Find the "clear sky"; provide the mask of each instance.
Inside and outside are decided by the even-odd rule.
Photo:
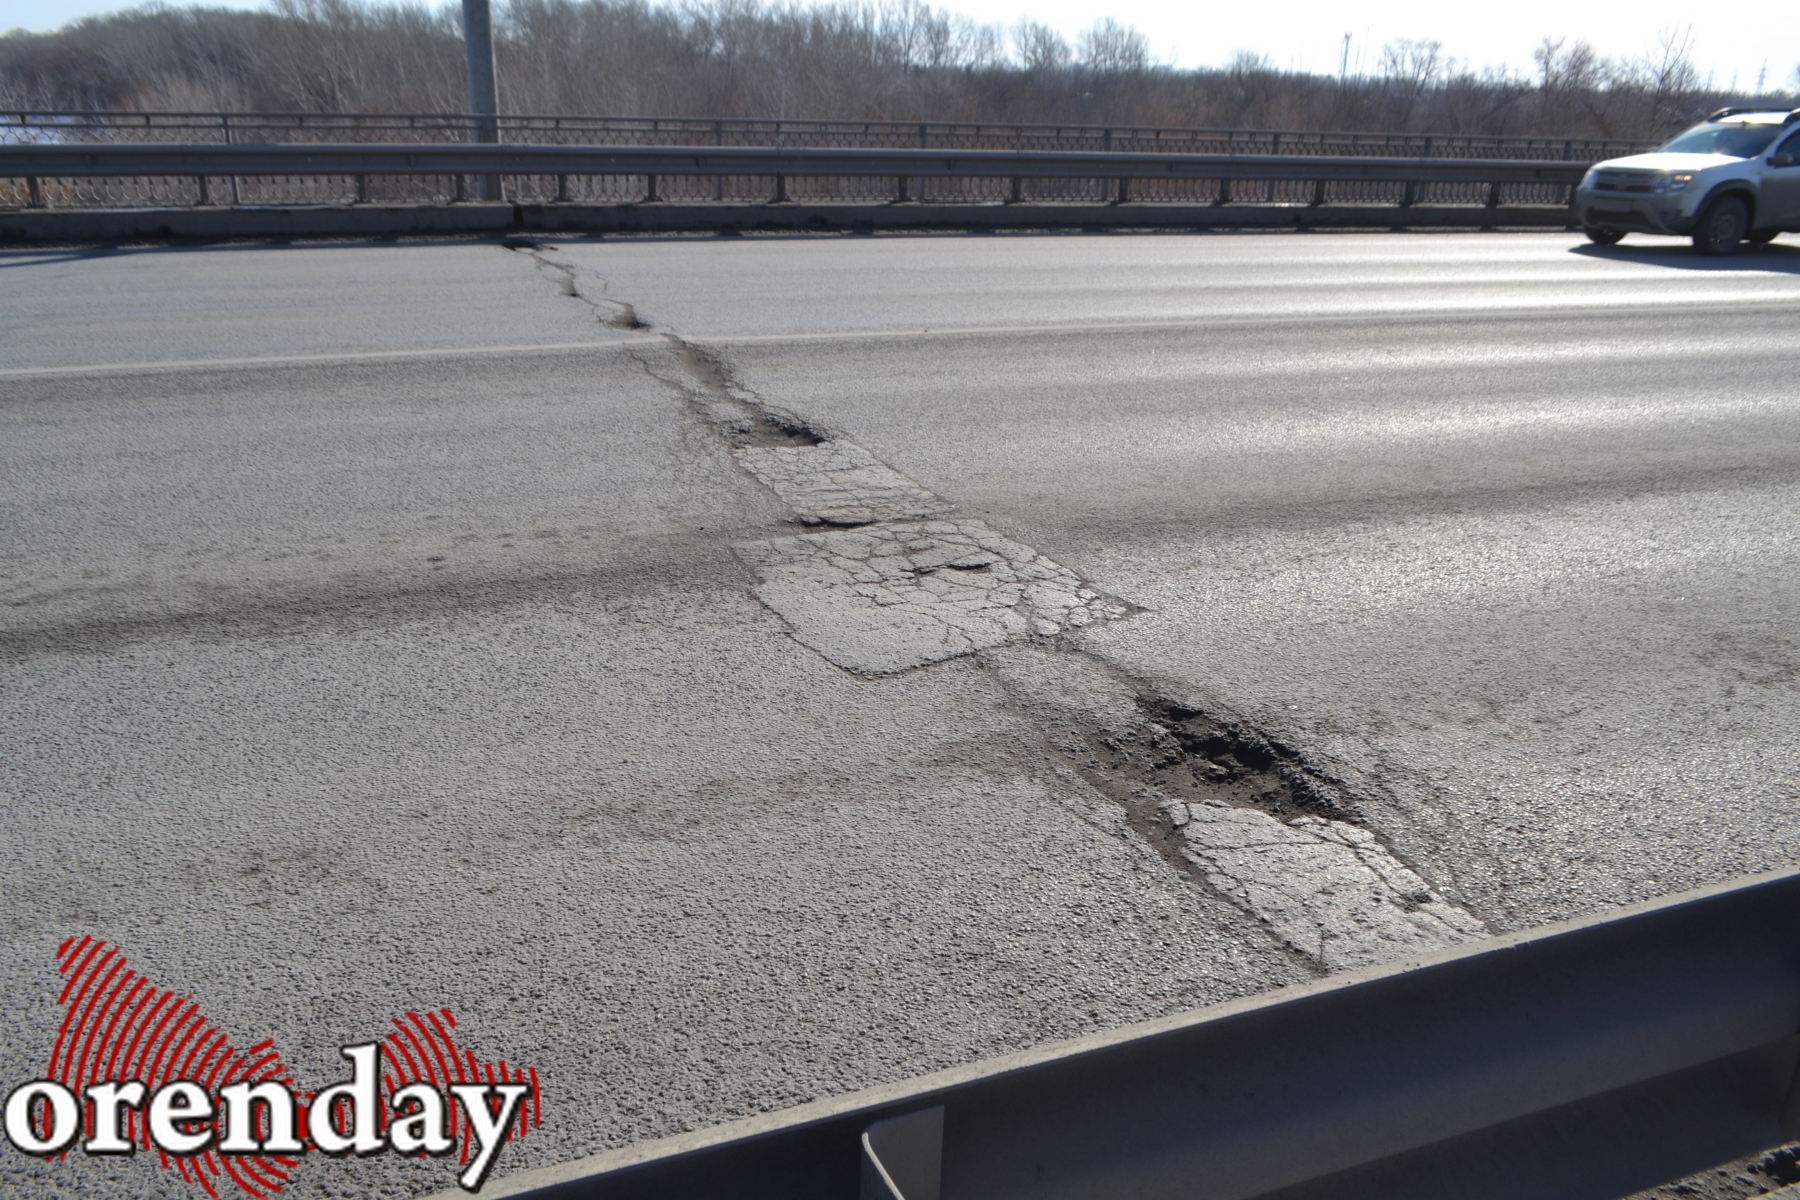
[[[1766,68],[1768,86],[1793,88],[1800,61],[1800,4],[1793,0],[1750,0],[1696,5],[1690,0],[1639,0],[1630,6],[1615,0],[1584,4],[1561,0],[1511,0],[1499,5],[1437,0],[1285,0],[1281,4],[1171,2],[1164,0],[952,0],[936,5],[988,22],[1010,24],[1025,15],[1058,28],[1070,37],[1106,14],[1147,33],[1157,59],[1183,66],[1223,64],[1238,49],[1265,54],[1281,67],[1336,74],[1346,32],[1351,34],[1350,69],[1374,67],[1381,45],[1398,38],[1438,40],[1449,55],[1478,67],[1503,64],[1529,70],[1531,51],[1545,35],[1587,40],[1608,58],[1645,55],[1664,31],[1691,31],[1695,64],[1719,86],[1751,87]],[[0,0],[0,28],[51,29],[77,17],[123,7],[103,0]],[[257,7],[253,0],[212,0],[235,7]]]

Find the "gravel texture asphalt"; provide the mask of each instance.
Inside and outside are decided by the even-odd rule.
[[[1112,666],[1308,751],[1357,795],[1365,819],[1429,877],[1499,928],[1518,928],[1791,863],[1800,852],[1800,546],[1793,517],[1800,490],[1799,248],[1781,244],[1730,260],[1702,260],[1674,241],[1599,251],[1568,235],[979,239],[965,267],[952,267],[953,241],[872,240],[841,246],[732,243],[695,248],[696,264],[648,277],[642,245],[569,247],[563,254],[631,296],[644,319],[673,327],[731,362],[742,384],[825,428],[843,429],[899,471],[1146,612],[1082,632],[1078,641]],[[738,314],[723,279],[755,280],[768,298]]]
[[[1212,829],[1275,829],[1280,854],[1419,894],[1446,938],[1533,924],[1792,861],[1800,840],[1800,612],[1796,614],[1800,253],[1781,244],[1715,265],[1655,245],[1597,253],[1562,235],[620,239],[547,245],[296,246],[0,255],[0,990],[0,1082],[40,1074],[59,1019],[54,947],[71,934],[106,938],[244,1042],[272,1036],[305,1083],[332,1082],[337,1044],[379,1036],[402,1010],[448,1005],[470,1045],[540,1070],[545,1123],[502,1154],[502,1173],[1296,981],[1408,947],[1421,928],[1349,919],[1242,866]],[[865,536],[905,550],[906,569],[858,588],[854,554],[824,592],[767,593],[768,546],[812,536],[782,497],[849,508],[904,504]],[[972,605],[1000,632],[952,653],[830,658],[842,629],[879,642],[881,590],[900,580],[914,615]],[[25,1196],[194,1194],[154,1160],[38,1162],[7,1153],[0,1188]],[[310,1158],[285,1195],[417,1194],[449,1183],[445,1165]],[[1036,568],[1064,594],[1130,610],[1089,624],[1012,620]],[[942,504],[940,542],[910,513]]]

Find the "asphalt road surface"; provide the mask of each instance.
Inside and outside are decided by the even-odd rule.
[[[104,938],[246,1045],[268,1036],[309,1087],[339,1078],[335,1046],[381,1036],[403,1011],[449,1006],[468,1046],[540,1071],[544,1124],[502,1152],[502,1173],[1792,862],[1800,851],[1800,337],[1800,250],[1780,244],[1720,262],[1652,242],[1599,252],[1566,235],[1277,235],[674,239],[14,253],[0,257],[0,1081],[41,1075],[61,1017],[55,947],[71,935]],[[195,1194],[152,1159],[44,1163],[7,1153],[0,1188],[27,1196]],[[310,1158],[285,1195],[417,1194],[450,1184],[445,1164]]]

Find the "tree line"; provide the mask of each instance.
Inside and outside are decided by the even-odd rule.
[[[1071,42],[1043,24],[985,25],[914,0],[672,0],[508,0],[496,10],[496,53],[502,111],[509,113],[1137,125],[1565,137],[1657,138],[1725,103],[1800,104],[1800,96],[1773,87],[1755,94],[1717,89],[1695,69],[1688,36],[1671,30],[1639,59],[1604,59],[1585,43],[1545,38],[1529,70],[1467,67],[1432,41],[1399,41],[1384,47],[1374,70],[1336,76],[1287,71],[1248,51],[1219,67],[1179,69],[1156,62],[1141,32],[1105,18]],[[154,6],[81,20],[50,33],[13,32],[0,37],[0,109],[151,111],[456,112],[466,108],[459,7],[350,0],[274,0],[267,12]]]

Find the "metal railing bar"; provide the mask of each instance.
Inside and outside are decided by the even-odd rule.
[[[1555,1195],[1565,1200],[1612,1198],[1792,1139],[1800,1130],[1795,1084],[1800,1045],[1800,871],[1783,871],[1637,906],[1605,917],[1565,923],[1020,1053],[501,1179],[494,1194],[597,1200],[700,1195],[723,1200],[848,1200],[858,1194],[866,1150],[882,1152],[876,1132],[941,1107],[941,1139],[927,1126],[906,1152],[913,1178],[940,1177],[943,1200],[1097,1200],[1101,1197],[1318,1200]]]
[[[972,123],[935,123],[928,127],[948,137],[1031,136],[1069,140],[1085,138],[1165,139],[1256,139],[1321,143],[1370,142],[1384,146],[1437,142],[1454,146],[1545,148],[1559,142],[1570,147],[1632,148],[1650,144],[1640,139],[1604,138],[1553,138],[1505,135],[1413,135],[1369,131],[1235,130],[1204,127],[1084,126],[1026,123],[999,125]],[[769,121],[750,118],[595,116],[540,114],[509,114],[497,118],[503,127],[548,123],[551,129],[657,129],[698,134],[716,129],[736,132],[774,129],[779,137],[783,132],[891,134],[923,128],[916,123],[818,120]],[[414,128],[420,120],[468,131],[481,119],[466,113],[323,113],[270,112],[223,114],[241,125],[290,120],[296,128]],[[13,110],[0,116],[0,126],[71,127],[105,127],[110,122],[142,122],[141,128],[151,128],[153,121],[163,122],[162,128],[180,128],[167,123],[185,121],[200,126],[217,126],[222,114],[197,112],[125,113]]]
[[[1376,157],[1167,154],[1090,151],[1016,151],[782,147],[579,146],[506,144],[204,144],[0,145],[0,176],[320,175],[555,174],[702,176],[730,175],[1027,178],[1094,178],[1262,180],[1340,180],[1415,183],[1436,182],[1568,184],[1579,180],[1587,164],[1559,161],[1380,158]]]

